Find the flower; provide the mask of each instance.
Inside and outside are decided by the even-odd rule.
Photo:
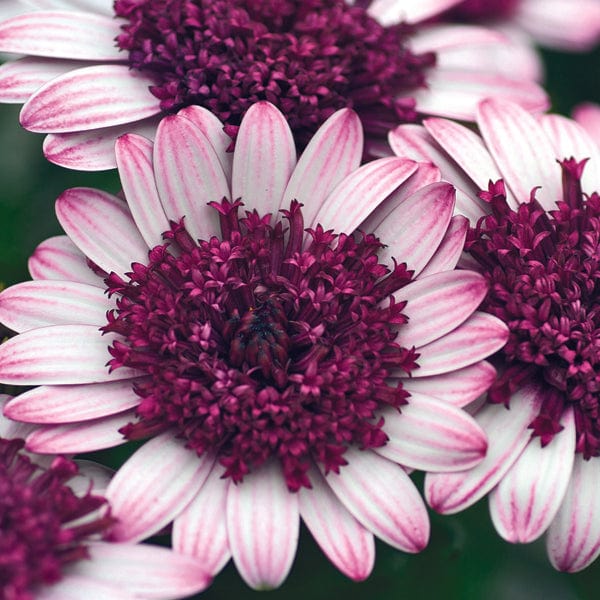
[[[600,139],[600,107],[598,104],[587,102],[576,106],[573,111],[573,117],[587,132],[592,138],[596,140]]]
[[[481,136],[455,123],[441,119],[426,120],[423,126],[400,127],[389,136],[395,153],[438,163],[444,178],[462,189],[457,195],[457,209],[470,217],[472,225],[467,241],[464,264],[484,274],[491,288],[481,308],[501,318],[510,328],[509,340],[494,362],[500,372],[476,418],[489,437],[487,458],[475,468],[452,474],[429,474],[426,479],[426,495],[431,506],[443,513],[454,513],[469,506],[488,493],[493,524],[501,536],[511,542],[531,542],[548,530],[547,549],[552,564],[559,570],[576,571],[588,565],[600,553],[600,513],[595,497],[600,481],[600,424],[598,406],[600,359],[597,343],[599,296],[598,283],[598,252],[600,205],[600,150],[589,135],[575,121],[556,115],[531,116],[512,103],[491,99],[480,104],[478,122]]]
[[[464,0],[448,10],[442,19],[462,23],[468,22],[481,24],[491,28],[497,27],[504,33],[518,36],[523,34],[533,42],[552,48],[570,51],[590,51],[600,40],[600,3],[596,0]]]
[[[364,139],[357,114],[345,108],[337,112],[318,130],[297,163],[292,133],[282,113],[265,101],[252,106],[241,123],[233,156],[226,151],[229,141],[211,113],[197,106],[161,120],[155,143],[132,133],[118,139],[116,153],[128,208],[120,199],[95,189],[69,189],[57,200],[57,216],[68,235],[43,242],[30,260],[34,281],[10,287],[0,295],[0,320],[20,334],[0,346],[0,382],[38,386],[9,402],[6,415],[38,426],[27,438],[27,447],[37,452],[79,452],[121,444],[128,439],[151,438],[119,469],[105,493],[117,522],[111,537],[129,542],[150,535],[173,521],[174,549],[196,556],[212,574],[219,571],[231,555],[244,579],[255,588],[275,587],[285,579],[296,550],[300,515],[325,553],[339,569],[356,580],[367,577],[374,561],[374,535],[405,552],[419,552],[428,541],[429,525],[424,503],[403,467],[444,471],[465,468],[481,461],[487,444],[479,426],[459,407],[481,394],[496,374],[484,358],[506,343],[507,329],[495,317],[474,312],[488,289],[481,275],[453,269],[464,243],[466,220],[452,216],[455,190],[435,170],[392,156],[359,167]]]
[[[24,103],[20,118],[25,129],[48,134],[43,150],[50,161],[83,171],[115,168],[114,140],[123,133],[132,132],[153,138],[159,119],[189,105],[205,106],[227,125],[227,132],[234,136],[244,112],[257,100],[269,100],[285,113],[301,148],[325,119],[342,106],[356,109],[374,141],[400,122],[413,122],[423,113],[471,120],[476,102],[487,95],[511,96],[533,111],[547,107],[546,95],[529,77],[529,68],[517,60],[508,76],[496,53],[509,45],[503,35],[477,27],[438,25],[420,28],[418,23],[449,5],[449,0],[346,3],[342,0],[205,0],[117,0],[101,0],[72,2],[68,11],[60,0],[48,0],[43,6],[57,10],[27,12],[0,23],[0,51],[26,55],[0,68],[0,102]]]
[[[205,588],[209,580],[196,560],[163,548],[147,545],[112,543],[102,538],[114,521],[102,495],[110,478],[102,467],[86,461],[75,462],[64,457],[34,456],[23,451],[24,440],[20,438],[31,430],[31,426],[0,418],[0,521],[3,527],[0,542],[0,595],[7,600],[65,600],[92,596],[100,600],[124,600],[136,598],[169,598],[194,593]],[[0,395],[0,405],[4,405],[9,397]]]

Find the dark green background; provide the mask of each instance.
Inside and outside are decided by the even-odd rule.
[[[492,528],[485,500],[461,514],[446,518],[432,513],[432,535],[429,547],[420,555],[410,556],[393,550],[383,544],[378,544],[376,567],[367,582],[355,584],[338,573],[326,560],[307,533],[303,531],[296,559],[290,575],[283,587],[265,596],[273,600],[346,598],[350,600],[437,599],[486,600],[590,600],[600,597],[600,560],[581,573],[574,575],[558,574],[548,565],[543,540],[529,545],[513,546],[500,540]],[[48,237],[61,233],[54,214],[54,199],[66,188],[79,185],[97,187],[115,192],[120,188],[115,172],[97,174],[68,171],[46,163],[41,154],[42,137],[22,130],[17,126],[18,107],[0,105],[0,145],[2,156],[0,163],[0,280],[7,285],[27,279],[26,261],[36,245]],[[568,114],[575,104],[584,100],[600,101],[600,50],[583,56],[546,52],[547,86],[553,101],[553,111]],[[265,597],[248,589],[230,564],[202,597],[208,600],[243,599]],[[112,462],[118,460],[118,454],[98,453],[98,458]]]

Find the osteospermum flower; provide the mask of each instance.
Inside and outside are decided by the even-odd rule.
[[[464,264],[480,271],[490,283],[490,290],[481,308],[501,318],[510,327],[509,341],[496,357],[500,372],[476,418],[489,437],[488,455],[480,465],[460,473],[427,475],[426,495],[430,504],[441,513],[453,513],[469,506],[489,492],[490,515],[499,534],[511,542],[532,542],[548,529],[547,548],[552,564],[560,570],[577,571],[588,565],[600,553],[600,511],[596,499],[600,478],[600,414],[599,410],[600,354],[598,343],[600,296],[599,282],[600,198],[600,150],[579,124],[558,115],[543,115],[537,120],[514,104],[488,99],[480,105],[478,123],[482,138],[464,127],[442,119],[425,120],[424,127],[400,127],[389,137],[396,153],[440,164],[443,177],[461,188],[456,206],[472,220]]]
[[[33,427],[0,417],[0,585],[0,596],[5,600],[66,600],[88,598],[103,600],[128,600],[148,598],[169,598],[185,596],[203,589],[209,581],[198,562],[188,556],[176,554],[168,549],[146,545],[111,543],[102,538],[114,522],[102,495],[110,478],[100,466],[82,461],[78,464],[64,457],[35,457],[23,451],[24,441],[21,437],[27,434]],[[4,405],[9,397],[1,395],[0,405]]]
[[[2,321],[20,334],[0,346],[0,381],[39,386],[12,400],[5,410],[12,418],[37,424],[26,445],[37,452],[91,450],[141,438],[150,438],[120,469],[105,492],[118,523],[111,532],[115,540],[135,540],[157,531],[172,521],[174,549],[196,556],[214,574],[232,557],[244,579],[255,588],[279,586],[289,570],[297,544],[299,515],[333,563],[355,580],[368,576],[374,561],[374,535],[405,552],[419,552],[427,543],[429,527],[425,505],[403,467],[444,471],[465,468],[481,461],[487,444],[479,426],[458,407],[478,396],[494,377],[494,369],[482,359],[505,343],[507,330],[495,317],[473,312],[488,289],[481,275],[453,269],[465,239],[466,219],[452,216],[455,190],[433,170],[393,156],[359,167],[363,141],[359,118],[348,108],[336,113],[318,131],[297,163],[292,135],[283,115],[267,102],[251,107],[241,124],[231,166],[227,138],[215,117],[203,108],[188,109],[160,122],[155,143],[131,133],[118,139],[116,153],[127,204],[97,189],[70,189],[57,200],[57,216],[70,237],[51,238],[37,249],[29,265],[35,281],[8,288],[0,297]]]
[[[27,55],[0,68],[0,102],[25,103],[19,120],[26,129],[48,134],[44,144],[45,155],[55,163],[82,170],[115,168],[114,140],[126,131],[153,137],[159,118],[191,105],[205,106],[227,125],[227,131],[234,137],[242,116],[251,104],[264,99],[275,104],[286,116],[301,148],[326,118],[342,107],[352,107],[359,113],[368,133],[377,138],[399,123],[415,121],[423,113],[471,120],[477,101],[488,95],[509,96],[533,111],[546,108],[546,94],[528,78],[529,71],[523,61],[514,61],[507,76],[496,54],[508,44],[503,35],[477,27],[436,25],[421,29],[417,24],[453,3],[449,0],[346,3],[342,0],[212,0],[82,1],[46,0],[43,11],[30,11],[0,23],[0,51]],[[32,2],[12,0],[24,10]]]

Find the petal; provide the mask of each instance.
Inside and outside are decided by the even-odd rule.
[[[473,504],[488,492],[501,480],[531,439],[531,433],[528,427],[539,411],[542,401],[541,395],[531,388],[518,391],[511,399],[511,408],[507,409],[502,405],[485,405],[476,416],[476,420],[488,436],[488,449],[486,457],[480,464],[469,470],[452,473],[427,473],[425,481],[425,495],[428,502],[433,509],[443,514],[452,514],[460,511]]]
[[[77,465],[78,469],[78,474],[69,480],[68,485],[78,496],[83,496],[90,491],[94,494],[103,495],[114,473],[112,469],[98,463],[87,460],[79,459],[74,461]]]
[[[84,131],[136,122],[160,113],[159,101],[148,91],[148,87],[153,84],[153,80],[130,69],[124,65],[97,65],[74,70],[53,79],[36,91],[23,107],[20,116],[21,125],[28,130],[43,133],[62,133]]]
[[[222,478],[223,469],[219,464],[215,464],[205,483],[189,504],[175,519],[173,527],[173,548],[178,552],[196,557],[200,562],[204,571],[211,575],[217,574],[225,565],[231,556],[227,534],[226,511],[227,490],[231,480]]]
[[[44,424],[72,423],[99,418],[117,413],[133,408],[139,404],[140,400],[133,388],[135,381],[127,380],[94,384],[48,386],[39,386],[16,397],[5,407],[5,414],[11,418],[26,422]]]
[[[111,16],[115,15],[112,9],[113,3],[107,0],[26,0],[27,5],[40,10],[66,10],[82,12],[89,12]]]
[[[243,119],[236,139],[232,175],[232,199],[240,198],[249,209],[256,209],[260,215],[274,213],[280,208],[284,191],[296,163],[296,152],[293,136],[287,121],[280,111],[268,102],[258,102],[250,107]]]
[[[383,430],[390,438],[385,445],[374,449],[378,454],[404,466],[425,471],[456,471],[470,468],[480,463],[486,454],[487,440],[485,433],[472,417],[462,410],[438,399],[417,393],[411,393],[407,405],[402,406],[400,411],[394,408],[385,409],[381,414],[385,420]]]
[[[9,439],[18,438],[25,439],[33,429],[31,425],[13,421],[9,418],[0,416],[0,437]],[[7,404],[13,397],[6,394],[0,394],[0,409],[4,410]]]
[[[110,357],[108,348],[116,336],[112,334],[102,335],[97,326],[85,325],[55,325],[32,330],[22,333],[0,345],[0,382],[16,385],[69,384],[82,383],[91,383],[127,379],[139,375],[138,371],[125,367],[120,367],[111,373],[106,365]]]
[[[584,102],[577,105],[573,110],[573,117],[591,136],[595,136],[597,132],[600,132],[600,106],[590,102]]]
[[[581,454],[577,454],[574,461],[573,470],[566,494],[559,510],[549,529],[546,541],[548,554],[552,565],[559,570],[573,573],[582,570],[592,562],[600,553],[600,520],[598,512],[598,499],[600,492],[600,473],[596,459],[585,460]]]
[[[442,240],[435,253],[423,270],[419,274],[417,279],[421,279],[430,275],[445,271],[454,269],[458,263],[463,250],[469,225],[468,219],[460,215],[455,215],[451,220],[447,230]]]
[[[410,38],[410,48],[413,53],[419,54],[427,52],[436,52],[436,66],[438,65],[439,55],[443,55],[445,50],[459,49],[468,47],[492,44],[506,43],[507,39],[500,31],[486,27],[471,25],[438,23],[432,25],[419,27],[417,31]]]
[[[66,576],[60,581],[51,585],[41,587],[36,590],[35,600],[80,600],[84,598],[87,600],[136,600],[136,596],[132,593],[117,586],[74,575]]]
[[[90,188],[72,188],[63,192],[56,202],[56,215],[61,225],[72,240],[86,256],[107,273],[114,272],[122,276],[131,270],[131,264],[135,262],[145,264],[148,259],[148,247],[141,236],[125,203],[116,197],[102,191]]]
[[[489,356],[504,346],[508,337],[508,330],[503,322],[487,313],[476,312],[460,326],[445,336],[417,349],[419,356],[417,360],[419,368],[412,372],[412,377],[422,377],[440,374],[459,369],[477,362]]]
[[[361,581],[367,578],[373,569],[375,557],[374,535],[362,526],[347,510],[333,493],[318,470],[313,465],[308,474],[313,489],[301,488],[298,494],[300,513],[307,527],[322,550],[333,564],[343,573],[355,581]]]
[[[543,534],[554,518],[561,504],[571,477],[575,452],[575,424],[572,410],[568,409],[560,420],[564,428],[547,446],[542,447],[539,440],[533,438],[525,449],[489,496],[490,513],[496,530],[507,541],[515,543],[527,543],[533,541]]]
[[[0,294],[0,320],[4,325],[17,332],[25,331],[50,325],[67,324],[76,324],[101,325],[106,323],[106,312],[114,306],[114,302],[107,297],[101,288],[80,283],[43,280],[26,282],[9,287]]]
[[[397,0],[374,0],[370,5],[367,12],[380,23],[386,26],[398,23],[402,21],[413,23],[419,22],[435,16],[452,6],[460,2],[462,0],[402,0],[401,2]]]
[[[229,485],[227,500],[227,526],[231,552],[237,568],[243,578],[252,588],[262,590],[278,587],[285,579],[291,567],[296,550],[299,532],[299,519],[298,496],[289,492],[279,465],[276,461],[271,461],[245,477],[242,483]]]
[[[157,532],[174,519],[194,497],[205,481],[214,463],[214,456],[205,453],[200,457],[192,450],[186,448],[182,441],[175,439],[173,431],[168,431],[147,442],[130,457],[119,469],[109,485],[105,495],[111,506],[111,515],[117,519],[117,523],[111,528],[110,536],[113,541],[132,542],[143,539]]]
[[[350,447],[343,456],[349,463],[340,469],[339,474],[332,472],[326,475],[325,480],[339,499],[360,523],[388,544],[406,552],[415,553],[424,549],[427,544],[429,536],[429,520],[423,501],[414,485],[404,470],[398,465],[370,451],[363,451]]]

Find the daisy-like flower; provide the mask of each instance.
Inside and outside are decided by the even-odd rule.
[[[110,479],[105,470],[98,465],[84,461],[78,463],[63,457],[35,457],[23,451],[24,442],[21,438],[29,433],[33,427],[0,417],[0,486],[2,493],[0,500],[0,596],[5,600],[79,600],[83,597],[101,600],[167,599],[185,596],[204,589],[209,581],[200,564],[193,558],[154,546],[126,543],[112,543],[102,538],[114,523],[103,494]],[[5,404],[8,397],[0,394],[0,407]]]
[[[38,425],[27,438],[27,447],[37,452],[77,452],[117,445],[129,439],[151,438],[120,468],[105,492],[117,522],[112,538],[131,541],[146,537],[173,521],[174,549],[195,556],[214,574],[232,557],[244,579],[254,588],[277,587],[287,575],[296,550],[300,515],[331,562],[353,579],[364,579],[373,568],[375,535],[398,549],[416,553],[426,546],[430,529],[425,505],[403,467],[439,471],[469,468],[484,458],[486,438],[470,416],[459,407],[480,395],[494,378],[495,370],[483,359],[505,344],[508,329],[494,316],[473,312],[488,290],[482,275],[453,270],[465,240],[466,218],[453,216],[454,188],[439,181],[439,171],[394,156],[359,167],[364,141],[359,119],[349,108],[337,112],[318,130],[297,163],[293,137],[284,116],[269,103],[257,103],[243,118],[232,159],[220,121],[198,106],[161,120],[155,143],[132,133],[118,139],[116,153],[127,205],[115,197],[95,189],[70,189],[57,200],[57,215],[69,237],[52,238],[36,249],[29,266],[35,281],[14,286],[0,294],[0,318],[20,334],[0,346],[0,381],[39,386],[13,399],[5,409],[9,417]]]
[[[490,95],[514,98],[530,110],[542,110],[548,105],[544,91],[529,79],[528,60],[515,60],[506,76],[504,61],[498,61],[498,52],[510,45],[502,34],[478,27],[447,25],[417,26],[421,21],[438,13],[457,0],[402,0],[347,3],[343,0],[116,0],[11,0],[27,12],[0,23],[0,51],[26,55],[0,68],[0,102],[24,103],[20,119],[26,129],[47,134],[43,150],[50,161],[83,171],[115,168],[114,141],[121,133],[134,132],[153,138],[159,118],[192,104],[206,107],[226,124],[228,132],[234,137],[242,116],[251,104],[264,99],[276,105],[286,116],[301,148],[330,114],[345,106],[357,110],[369,135],[376,139],[401,122],[414,122],[422,113],[471,120],[478,100]]]
[[[491,284],[482,308],[502,319],[510,328],[509,342],[496,356],[499,375],[475,417],[488,434],[489,444],[487,458],[477,467],[455,474],[429,474],[426,479],[426,497],[433,508],[443,513],[453,513],[466,508],[488,493],[492,520],[500,535],[510,542],[531,542],[548,530],[547,549],[552,564],[559,570],[576,571],[588,565],[600,553],[600,509],[596,500],[600,484],[600,350],[598,344],[600,305],[600,196],[600,150],[589,135],[575,121],[556,115],[531,116],[514,104],[490,99],[480,104],[478,122],[481,136],[453,122],[440,119],[425,120],[424,127],[401,126],[389,136],[395,153],[439,164],[444,178],[460,187],[456,207],[472,221],[464,264],[481,272]]]
[[[533,42],[552,48],[571,51],[589,51],[600,41],[600,2],[596,0],[463,0],[448,10],[442,18],[452,21],[478,23],[491,28],[498,28],[505,33],[509,33],[515,36],[523,35]]]

